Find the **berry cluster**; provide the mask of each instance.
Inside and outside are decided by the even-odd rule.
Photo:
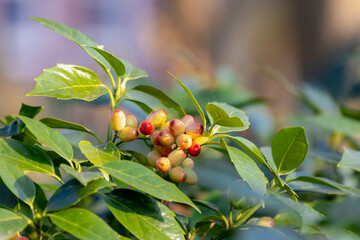
[[[193,170],[194,162],[189,156],[197,157],[201,152],[201,148],[198,139],[202,136],[204,129],[202,124],[195,121],[192,115],[186,115],[180,119],[174,119],[167,122],[167,113],[163,110],[153,111],[147,116],[146,120],[140,123],[139,128],[137,128],[137,121],[136,116],[130,113],[125,114],[122,110],[116,110],[112,112],[110,120],[110,126],[118,135],[121,141],[126,142],[132,141],[140,138],[149,139],[151,142],[151,150],[147,156],[148,164],[163,173],[163,177],[168,175],[174,182],[184,182],[191,185],[196,184],[198,178],[196,174]]]

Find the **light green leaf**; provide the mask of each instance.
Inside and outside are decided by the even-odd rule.
[[[187,114],[186,113],[182,107],[177,103],[160,90],[154,87],[147,85],[139,85],[135,87],[129,90],[129,91],[133,90],[142,92],[151,96],[159,100],[164,106],[174,110],[178,112],[179,116],[183,116]]]
[[[84,34],[80,31],[76,29],[69,27],[64,24],[43,18],[36,17],[32,17],[30,18],[38,22],[49,29],[54,31],[63,36],[71,40],[76,43],[81,47],[106,71],[110,71],[110,66],[108,62],[96,51],[90,47],[89,46],[95,47],[99,47],[97,43]]]
[[[297,169],[304,161],[308,151],[308,143],[306,137],[304,128],[300,127],[296,127],[292,128],[285,128],[279,131],[274,137],[271,144],[272,155],[275,163],[277,167],[277,172],[280,174],[287,174]]]
[[[157,198],[162,199],[168,201],[174,201],[185,204],[189,205],[198,210],[195,204],[183,193],[173,184],[164,180],[155,173],[147,168],[137,163],[129,161],[114,161],[106,164],[101,167],[115,178],[137,189]]]
[[[126,72],[126,70],[125,66],[123,62],[117,58],[112,54],[108,52],[97,47],[88,46],[91,48],[95,50],[106,59],[109,64],[110,62],[110,64],[116,73],[118,77],[119,77],[123,76]]]
[[[129,80],[134,80],[145,77],[148,77],[148,74],[143,70],[135,67],[130,63],[129,62],[122,59],[121,61],[124,63],[126,70],[126,72],[124,76],[123,75],[123,80],[124,84]]]
[[[191,100],[198,111],[201,118],[202,118],[204,129],[206,129],[206,119],[203,111],[197,100],[195,98],[189,89],[179,80],[172,74],[169,72],[168,72],[182,87],[185,91]]]
[[[70,162],[73,157],[73,152],[72,147],[70,143],[61,133],[56,130],[49,127],[37,120],[18,115],[18,118],[23,121],[28,129],[37,139],[40,143],[44,144],[51,149]]]
[[[30,178],[26,175],[18,168],[14,165],[6,162],[4,161],[0,161],[0,176],[3,181],[10,191],[23,201],[31,207],[33,203],[35,198],[35,188],[34,184]]]
[[[0,209],[0,239],[9,239],[14,236],[17,232],[20,232],[24,230],[27,225],[27,220],[20,216],[8,210],[1,208]]]
[[[153,199],[152,198],[138,192],[126,189],[122,189],[106,195],[105,200],[110,210],[118,221],[128,230],[139,239],[146,240],[159,240],[184,239],[184,232],[176,220],[175,215],[169,208]]]
[[[87,133],[90,134],[96,138],[101,145],[101,141],[100,139],[94,132],[79,124],[55,118],[44,118],[39,120],[46,125],[51,128],[68,129],[74,130]]]
[[[99,172],[79,172],[75,170],[67,165],[63,164],[61,164],[60,167],[66,172],[71,175],[75,178],[83,185],[86,187],[89,182],[93,181],[102,177],[102,174]]]
[[[124,99],[124,101],[129,101],[135,104],[142,109],[145,113],[149,114],[151,112],[155,110],[151,108],[151,107],[144,103],[143,102],[132,99]]]
[[[211,102],[206,105],[207,114],[210,120],[211,125],[218,125],[213,128],[213,133],[223,133],[237,131],[243,131],[249,128],[250,123],[248,118],[244,111],[231,106],[225,103]]]
[[[120,235],[116,232],[107,224],[99,217],[93,213],[85,209],[72,208],[55,213],[49,214],[51,221],[56,225],[67,232],[80,239],[89,240],[105,240],[103,239],[112,240],[116,240],[120,239]]]
[[[37,83],[34,89],[27,94],[27,96],[41,96],[54,97],[58,99],[79,99],[87,101],[91,101],[106,93],[108,91],[106,86],[101,83],[99,77],[92,71],[84,67],[74,65],[66,64],[57,64],[57,66],[45,69],[43,74],[42,74],[35,79]]]
[[[242,151],[234,147],[228,146],[226,145],[225,141],[222,142],[225,144],[231,160],[235,166],[236,169],[242,179],[248,183],[252,190],[262,196],[266,194],[266,190],[267,180],[264,174],[250,157]]]
[[[360,172],[360,151],[350,150],[352,149],[345,148],[340,162],[339,162],[337,166],[339,167],[350,168]]]

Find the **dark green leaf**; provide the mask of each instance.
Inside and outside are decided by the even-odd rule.
[[[110,71],[110,66],[108,62],[96,51],[90,47],[89,46],[95,47],[99,47],[98,44],[87,36],[77,29],[71,28],[61,23],[53,21],[43,18],[36,17],[32,17],[30,18],[38,22],[49,29],[54,31],[63,36],[71,40],[76,43],[81,47],[106,71]]]
[[[157,99],[165,106],[178,112],[179,116],[187,115],[186,114],[186,113],[182,107],[177,103],[160,90],[154,87],[147,85],[139,85],[135,87],[129,90],[132,90],[139,91],[149,95]]]
[[[13,136],[19,134],[19,125],[17,120],[14,120],[14,121],[8,124],[7,126],[3,127],[0,128],[0,137],[6,137]]]
[[[199,200],[193,200],[193,202],[197,205],[201,207],[204,207],[218,214],[220,217],[224,217],[225,218],[223,214],[220,211],[217,206],[209,202],[207,202]],[[224,219],[222,218],[222,222]]]
[[[287,174],[295,170],[302,164],[305,159],[308,149],[308,143],[306,137],[304,128],[300,127],[295,127],[293,128],[285,128],[279,131],[274,137],[272,141],[271,148],[274,161],[277,167],[277,172],[280,174]]]
[[[123,76],[126,72],[126,70],[125,66],[123,62],[117,58],[112,54],[104,50],[97,47],[88,46],[91,48],[95,50],[107,60],[107,61],[112,67],[116,73],[118,77],[119,77]]]
[[[145,113],[149,114],[151,112],[155,110],[151,108],[151,107],[144,103],[143,102],[131,99],[124,99],[124,100],[132,102],[142,109]]]
[[[130,80],[134,80],[139,78],[148,77],[148,74],[143,70],[135,67],[130,63],[122,59],[121,61],[124,63],[126,70],[126,72],[124,76],[123,77],[123,82],[125,85],[127,81]]]
[[[60,167],[66,172],[71,175],[75,178],[83,185],[86,187],[89,182],[93,181],[102,177],[102,176],[101,172],[80,172],[75,170],[67,165],[63,164],[61,164]]]
[[[34,118],[36,116],[42,111],[43,107],[41,106],[33,106],[27,105],[23,103],[22,104],[22,105],[19,112],[19,115],[25,116],[30,118]]]
[[[213,128],[213,133],[221,133],[237,131],[242,131],[247,130],[250,124],[249,120],[245,112],[239,109],[233,107],[225,103],[211,102],[206,105],[206,109],[211,123],[211,125],[219,125]]]
[[[203,123],[204,129],[206,129],[206,120],[205,115],[201,107],[198,102],[193,95],[189,89],[179,80],[172,74],[169,71],[168,73],[180,84],[187,94],[198,111],[200,116],[201,116]]]
[[[266,194],[266,190],[267,180],[264,174],[250,157],[242,151],[236,148],[226,145],[225,141],[223,141],[227,148],[230,157],[237,171],[243,180],[247,182],[253,191],[261,195],[262,196]]]
[[[360,172],[360,151],[356,151],[346,148],[345,147],[341,160],[338,164],[338,167],[342,167],[349,168],[353,169],[359,172]]]
[[[122,189],[106,195],[105,200],[109,208],[118,221],[128,230],[139,239],[146,240],[154,240],[152,239],[161,240],[184,239],[184,233],[175,218],[175,215],[169,208],[153,199],[141,193],[126,189]]]
[[[145,167],[137,163],[132,162],[128,161],[112,161],[114,162],[107,163],[102,166],[102,170],[103,169],[109,173],[115,178],[139,190],[149,194],[157,198],[169,201],[174,201],[187,204],[193,207],[198,210],[195,204],[173,184],[164,180],[152,171]]]
[[[17,115],[24,123],[29,130],[37,139],[37,140],[51,149],[70,162],[73,157],[73,152],[72,147],[70,143],[61,133],[54,129],[50,128],[44,124],[37,120],[31,119],[24,116]]]
[[[43,212],[45,209],[48,203],[48,201],[43,189],[42,190],[41,186],[35,183],[34,182],[36,192],[34,204],[35,211],[39,212]]]
[[[85,209],[72,208],[65,210],[50,214],[49,215],[53,223],[62,229],[66,231],[76,237],[80,239],[89,240],[89,239],[94,240],[116,240],[120,239],[120,235],[116,232],[107,224],[99,217],[93,213]]]
[[[126,150],[122,150],[122,152],[124,152],[128,153],[133,157],[141,164],[145,166],[149,165],[148,164],[148,160],[146,156],[141,153],[137,152],[138,151]]]
[[[27,96],[41,96],[54,97],[58,99],[79,99],[87,101],[91,101],[106,93],[108,89],[106,86],[101,83],[99,77],[92,71],[84,67],[74,65],[66,64],[57,64],[57,66],[45,69],[43,74],[42,74],[35,79],[37,83],[34,89],[27,94]]]
[[[116,185],[103,179],[99,179],[91,182],[85,187],[75,179],[72,179],[65,184],[60,187],[53,195],[50,199],[47,208],[48,211],[52,211],[61,209],[66,208],[73,205],[77,203],[84,198],[98,192],[98,190]]]
[[[0,239],[9,239],[14,236],[17,232],[20,232],[24,230],[27,225],[27,220],[20,216],[8,210],[1,208],[0,209]]]
[[[32,206],[33,202],[35,198],[35,188],[34,184],[30,178],[26,175],[18,168],[14,165],[6,162],[4,161],[0,161],[0,176],[5,184],[10,190],[13,193],[19,198],[29,205]]]
[[[101,141],[100,139],[94,132],[79,124],[70,122],[63,120],[55,118],[44,118],[40,120],[40,121],[49,127],[54,128],[65,129],[69,129],[87,133],[93,135],[98,141],[101,145]]]

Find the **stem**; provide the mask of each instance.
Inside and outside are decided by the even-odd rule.
[[[116,138],[117,140],[118,134],[120,132],[116,131],[115,132],[112,142],[115,143]]]
[[[122,92],[121,77],[118,77],[118,82],[115,94],[116,99],[120,98]]]
[[[115,82],[113,77],[110,71],[111,70],[106,70],[106,72],[108,75],[111,82],[112,88],[114,91],[115,89]]]
[[[114,97],[109,87],[105,86],[107,88],[109,95],[111,103],[111,110],[114,110],[116,108],[115,103]]]
[[[233,215],[232,217],[233,210],[233,206],[230,204],[229,219],[229,223],[231,227],[233,224]]]
[[[242,224],[256,212],[262,205],[262,203],[258,203],[257,205],[250,209],[247,213],[244,214],[240,214],[237,218],[234,225],[232,226],[236,227],[240,226]]]

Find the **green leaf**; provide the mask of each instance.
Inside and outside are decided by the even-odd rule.
[[[189,89],[179,80],[172,74],[169,71],[168,73],[180,84],[187,94],[198,111],[200,116],[201,116],[203,123],[204,129],[206,129],[206,120],[205,115],[201,107],[198,102],[193,95]]]
[[[32,206],[33,202],[35,198],[35,188],[34,184],[30,178],[26,175],[18,168],[14,165],[6,162],[4,161],[0,161],[0,176],[5,184],[9,189],[10,191],[27,204],[31,206]]]
[[[19,112],[19,115],[25,116],[30,118],[34,118],[36,116],[42,111],[43,107],[41,106],[31,106],[24,103],[23,102]]]
[[[19,134],[19,124],[17,120],[14,120],[6,126],[1,128],[0,129],[0,137],[8,137],[13,136]]]
[[[151,108],[151,107],[144,103],[143,102],[131,99],[124,99],[124,100],[132,102],[142,109],[145,113],[149,114],[151,112],[155,110]]]
[[[31,147],[19,141],[8,138],[6,139],[0,139],[0,157],[1,161],[5,161],[11,164],[15,165],[19,168],[24,171],[30,171],[44,173],[51,176],[58,178],[55,174],[53,164],[50,158],[46,154]]]
[[[61,133],[56,130],[49,127],[37,120],[18,115],[18,118],[24,122],[26,126],[32,134],[36,137],[38,141],[44,144],[62,157],[71,162],[73,156],[73,152],[72,147],[70,143]]]
[[[308,143],[306,137],[304,128],[300,127],[296,127],[292,128],[285,128],[279,131],[274,137],[271,144],[272,155],[275,163],[277,167],[277,172],[280,174],[287,174],[295,170],[302,164],[305,159],[306,155],[308,151]]]
[[[159,100],[164,106],[174,110],[178,112],[179,116],[183,116],[187,114],[186,113],[182,107],[177,103],[160,90],[154,87],[147,85],[139,85],[135,87],[129,90],[129,91],[133,90],[142,92],[151,96]]]
[[[115,184],[107,181],[103,178],[95,180],[87,184],[86,188],[79,182],[75,179],[70,180],[65,184],[60,187],[51,197],[48,204],[47,209],[49,211],[53,211],[62,209],[73,205],[79,202],[86,197],[96,193],[101,189],[108,187],[116,186]]]
[[[80,239],[89,240],[87,239],[98,240],[105,240],[103,239],[112,240],[116,240],[120,239],[120,235],[116,232],[107,224],[99,217],[93,213],[85,209],[72,208],[51,214],[49,214],[52,222],[59,227],[64,230],[76,237]]]
[[[112,161],[114,162],[107,163],[102,166],[102,169],[106,170],[109,173],[115,178],[137,189],[157,198],[162,199],[168,201],[174,201],[185,204],[189,205],[198,210],[195,204],[183,193],[173,184],[164,180],[152,171],[145,167],[137,163],[132,162],[128,161]]]
[[[99,54],[103,56],[112,67],[116,73],[118,77],[119,77],[123,76],[126,72],[126,70],[125,66],[123,62],[117,58],[112,54],[104,50],[97,47],[88,46],[98,52]]]
[[[39,120],[46,125],[51,128],[68,129],[74,130],[87,133],[90,134],[96,138],[101,145],[101,141],[100,139],[94,132],[79,124],[55,118],[44,118]]]
[[[106,93],[109,89],[101,83],[99,78],[94,72],[87,68],[79,66],[68,64],[57,64],[57,66],[45,69],[43,74],[42,74],[35,79],[37,83],[34,89],[27,94],[27,96],[41,96],[54,97],[58,99],[79,99],[87,101],[91,101]]]
[[[124,63],[126,70],[126,72],[124,76],[123,77],[123,81],[125,85],[128,80],[135,80],[139,78],[148,77],[148,74],[143,70],[135,67],[130,63],[129,62],[122,59],[121,61]]]
[[[338,164],[337,166],[339,167],[350,168],[360,172],[360,151],[356,151],[346,148],[345,147],[341,160]]]
[[[63,36],[71,40],[76,43],[86,51],[105,71],[110,71],[110,66],[108,62],[96,51],[90,47],[89,46],[95,47],[99,47],[97,43],[84,34],[80,31],[76,29],[69,27],[64,24],[43,18],[36,17],[32,17],[30,18],[38,22],[49,29],[54,31]]]
[[[194,203],[199,206],[202,207],[206,208],[218,214],[222,219],[223,222],[225,218],[226,220],[226,218],[220,211],[216,205],[209,202],[207,202],[200,200],[193,200]]]
[[[234,147],[228,146],[226,145],[225,141],[223,141],[228,151],[230,158],[234,165],[241,178],[248,183],[252,190],[262,196],[266,194],[266,190],[267,180],[264,174],[250,157],[242,151]]]
[[[206,105],[207,114],[210,120],[211,125],[215,126],[212,133],[222,133],[238,131],[243,131],[249,128],[250,123],[248,118],[244,111],[231,106],[225,103],[211,102]]]
[[[79,142],[79,147],[81,151],[91,163],[92,163],[96,166],[101,166],[106,163],[114,161],[118,161],[121,160],[120,152],[113,142],[109,141],[104,147],[104,145],[96,146],[98,147],[93,146],[90,142],[84,140]],[[109,179],[108,177],[108,173],[102,169],[99,170],[104,174],[104,175],[107,180]]]
[[[276,225],[278,225],[286,227],[291,227],[299,229],[302,227],[302,219],[300,215],[296,212],[292,210],[291,211],[287,211],[278,213],[274,218]]]
[[[71,175],[75,178],[83,185],[86,187],[89,182],[93,181],[102,177],[102,176],[101,172],[79,172],[75,170],[67,165],[63,164],[61,164],[60,167],[66,172]]]
[[[24,230],[27,225],[27,220],[20,216],[8,210],[1,208],[0,209],[0,239],[9,239],[14,236],[16,232],[20,232]]]
[[[153,199],[141,193],[126,189],[122,189],[106,195],[105,200],[110,210],[118,221],[135,236],[139,239],[146,240],[162,240],[181,239],[185,239],[183,235],[184,234],[183,230],[175,219],[175,215],[169,208]]]

